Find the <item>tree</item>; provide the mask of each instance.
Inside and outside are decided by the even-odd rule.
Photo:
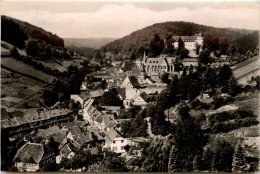
[[[168,54],[173,54],[175,52],[173,42],[174,44],[174,38],[173,40],[172,35],[169,35],[166,39],[165,52]]]
[[[21,49],[24,49],[25,47],[25,40],[27,40],[28,39],[26,34],[25,33],[20,27],[20,26],[11,19],[9,17],[5,16],[1,16],[1,40],[5,41]]]
[[[232,168],[232,172],[247,172],[246,158],[244,149],[243,148],[240,142],[238,142],[235,148],[234,155],[233,154]]]
[[[34,39],[29,39],[26,44],[26,51],[27,55],[34,57],[38,56],[39,54],[39,52],[38,41]]]
[[[51,45],[50,47],[49,43],[45,49],[45,55],[46,59],[51,59],[52,54]]]
[[[110,106],[121,106],[123,105],[122,100],[121,101],[118,95],[118,91],[117,93],[116,89],[112,88],[114,89],[111,89],[103,94],[102,99],[101,97],[101,102],[103,105]]]
[[[205,136],[200,128],[200,127],[201,126],[196,124],[193,118],[189,117],[186,116],[185,119],[179,119],[176,126],[176,130],[174,134],[174,138],[180,159],[180,166],[187,171],[193,171],[193,161],[196,155],[201,153],[202,152],[202,148],[205,144],[207,141],[207,137]],[[187,114],[187,111],[183,112]]]
[[[185,45],[181,37],[180,37],[178,41],[178,48],[179,52],[181,49],[185,47]]]
[[[162,40],[161,39],[159,35],[160,34],[155,34],[153,39],[151,41],[149,47],[149,56],[152,57],[156,57],[161,54],[164,48],[164,41]]]
[[[10,51],[11,56],[15,58],[18,58],[20,56],[18,51],[16,47],[12,47]]]
[[[180,49],[179,54],[181,59],[187,58],[189,53],[189,50],[183,47],[183,48]]]
[[[220,85],[221,84],[227,83],[227,82],[230,78],[232,76],[232,72],[231,68],[227,65],[224,65],[224,66],[220,68],[218,75],[218,80]]]
[[[231,77],[229,80],[228,87],[228,94],[231,94],[229,95],[234,96],[239,93],[241,89],[240,88],[237,83],[236,79],[232,76]]]
[[[177,150],[175,146],[172,146],[169,157],[168,170],[168,172],[172,173],[173,172],[179,172],[179,162]]]
[[[209,146],[206,146],[205,150],[203,152],[202,157],[202,161],[203,167],[201,167],[205,170],[207,170],[211,169],[211,164],[213,160],[213,153]]]
[[[205,49],[200,53],[199,58],[199,62],[206,65],[207,64],[212,62],[210,56],[210,52],[207,48]]]
[[[109,172],[127,172],[128,170],[126,166],[125,160],[121,157],[116,154],[117,153],[111,152],[105,152],[105,158],[103,162],[103,164],[108,171]]]
[[[232,147],[228,142],[219,140],[220,141],[217,141],[215,150],[213,158],[212,166],[218,170],[219,171],[231,172],[232,166],[232,160],[234,151]]]
[[[165,72],[166,73],[163,73],[161,77],[161,81],[164,83],[168,83],[166,84],[170,83],[169,76],[169,74]]]
[[[198,172],[200,170],[201,164],[201,156],[197,154],[194,158],[193,163],[193,170],[194,172]]]

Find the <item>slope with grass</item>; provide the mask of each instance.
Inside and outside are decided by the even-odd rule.
[[[233,72],[234,76],[238,81],[240,84],[247,84],[247,80],[248,81],[252,78],[250,77],[260,76],[260,68],[259,59],[259,55],[245,61],[238,64],[230,68],[234,71]]]
[[[31,66],[26,64],[11,57],[6,57],[8,58],[2,58],[1,61],[1,66],[12,71],[26,76],[35,79],[45,82],[50,83],[53,81],[54,77],[36,69]]]

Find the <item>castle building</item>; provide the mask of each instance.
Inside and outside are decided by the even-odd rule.
[[[167,57],[167,56],[163,54],[156,58],[148,58],[144,52],[143,60],[136,60],[136,67],[141,69],[148,75],[156,73],[161,74],[165,72],[169,73],[173,73],[174,71],[174,64],[176,60],[176,58],[174,57]]]
[[[176,41],[173,44],[175,49],[178,48],[178,43],[180,37],[184,43],[185,48],[191,51],[191,50],[195,50],[196,49],[196,45],[198,45],[202,47],[203,45],[203,38],[201,33],[200,33],[198,34],[197,34],[193,36],[172,36],[172,40],[173,39]]]

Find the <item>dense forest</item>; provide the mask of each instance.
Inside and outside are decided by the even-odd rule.
[[[25,48],[25,41],[29,39],[35,39],[43,41],[48,44],[55,46],[64,47],[64,40],[56,35],[46,31],[45,30],[25,22],[9,17],[2,15],[1,16],[1,32],[2,40],[7,42],[17,47],[22,49]]]
[[[251,49],[253,50],[258,45],[259,39],[258,33],[250,30],[239,29],[219,28],[212,27],[188,22],[166,22],[162,23],[159,23],[152,25],[140,30],[134,32],[122,38],[108,44],[99,49],[100,52],[111,52],[114,54],[129,55],[133,55],[136,57],[141,56],[145,50],[149,50],[149,46],[154,35],[158,34],[161,39],[166,39],[170,36],[177,36],[186,35],[188,36],[197,34],[201,32],[203,35],[205,45],[212,51],[215,51],[224,45],[225,46],[234,46],[241,50],[242,54],[246,50]],[[247,45],[246,48],[241,47],[244,43],[248,43],[248,47]]]

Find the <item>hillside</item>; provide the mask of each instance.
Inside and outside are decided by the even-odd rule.
[[[25,41],[29,39],[29,38],[36,39],[43,41],[53,46],[58,46],[63,47],[64,43],[63,39],[54,34],[36,26],[30,24],[26,22],[6,16],[2,15],[1,16],[1,36],[2,36],[1,40],[5,41],[19,48],[24,48],[25,46]]]
[[[64,38],[65,46],[69,46],[80,47],[89,48],[98,49],[103,46],[109,43],[114,41],[115,40],[117,39],[115,38]]]
[[[244,36],[253,32],[253,31],[249,30],[239,29],[217,28],[188,22],[165,22],[163,23],[158,23],[136,31],[120,39],[114,41],[102,47],[99,51],[105,51],[103,52],[109,51],[117,54],[119,52],[123,54],[128,54],[132,53],[142,55],[144,50],[147,50],[150,42],[154,35],[158,33],[161,39],[163,39],[170,35],[176,36],[185,35],[193,35],[200,32],[203,34],[205,44],[207,40],[211,41],[217,38],[221,41],[224,41],[230,44],[234,44],[236,40]]]
[[[260,71],[259,56],[256,56],[251,58],[247,60],[245,60],[245,61],[235,65],[236,66],[231,67],[235,78],[237,79],[239,83],[243,84],[247,84],[247,81],[252,79],[251,78],[251,77],[260,76]]]

